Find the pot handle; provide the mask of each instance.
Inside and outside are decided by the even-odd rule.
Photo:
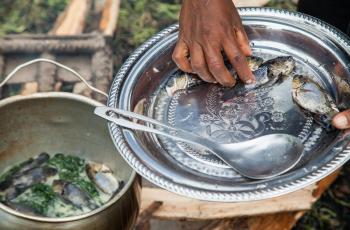
[[[18,71],[25,67],[38,62],[44,62],[53,64],[66,70],[71,73],[84,83],[87,87],[93,91],[102,95],[108,98],[108,94],[96,88],[91,85],[77,72],[71,68],[64,65],[58,62],[49,59],[41,58],[37,58],[39,59],[34,59],[17,66],[14,70],[12,70],[0,84],[0,88],[4,86]]]

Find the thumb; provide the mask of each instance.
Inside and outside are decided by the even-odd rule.
[[[332,122],[335,127],[339,129],[346,129],[350,128],[350,110],[347,110],[340,113],[335,116],[334,117]]]

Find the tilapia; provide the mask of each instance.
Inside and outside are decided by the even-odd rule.
[[[268,69],[265,65],[265,67],[261,67],[252,72],[255,77],[255,82],[251,84],[244,84],[244,88],[247,90],[250,90],[255,89],[267,83],[271,80],[268,75]]]
[[[36,210],[29,206],[24,204],[9,201],[4,203],[11,208],[17,211],[28,215],[37,216],[42,216],[42,214],[36,211]]]
[[[120,188],[120,184],[118,180],[114,177],[112,170],[107,166],[106,165],[93,162],[88,162],[86,165],[86,172],[90,180],[93,181],[100,190],[107,194],[112,194],[116,192]]]
[[[48,167],[39,167],[28,170],[24,173],[26,174],[21,175],[17,175],[10,179],[12,181],[7,184],[7,187],[2,187],[1,190],[4,191],[5,196],[7,201],[8,200],[12,200],[23,192],[29,187],[32,185],[44,182],[50,177],[51,177],[57,174],[57,169]]]
[[[44,152],[40,154],[34,159],[29,159],[28,161],[21,165],[21,167],[13,176],[13,177],[17,177],[24,174],[27,171],[40,166],[49,160],[50,156],[46,153]]]
[[[287,76],[291,74],[295,67],[295,61],[293,57],[291,56],[280,56],[269,60],[260,65],[260,67],[266,66],[268,69],[268,73],[270,76],[270,78],[278,78],[281,74]]]
[[[248,56],[246,59],[249,67],[250,69],[253,73],[254,75],[254,71],[258,70],[259,66],[263,63],[263,59],[259,57],[255,56]],[[227,69],[228,68],[231,75],[232,75],[235,80],[239,79],[238,75],[236,71],[228,61],[226,61],[227,65]]]
[[[185,89],[188,87],[189,83],[189,76],[185,73],[178,77],[174,77],[171,83],[169,83],[166,87],[166,89],[168,96],[172,96],[174,95],[176,91],[180,90]]]
[[[88,195],[81,189],[77,186],[69,182],[67,182],[63,180],[54,180],[52,186],[53,184],[53,191],[57,194],[66,202],[68,202],[79,208],[87,207],[91,209],[95,209],[98,207]]]
[[[309,77],[301,75],[296,75],[293,77],[292,88],[292,96],[294,101],[302,108],[314,114],[319,115],[325,116],[322,122],[328,121],[329,122],[334,115],[339,112],[339,110],[336,105],[333,98],[329,94],[328,92],[315,81]]]
[[[262,63],[263,63],[263,59],[259,57],[255,56],[250,56],[246,58],[249,68],[253,71],[257,70]]]
[[[29,171],[40,166],[49,160],[50,156],[46,153],[42,153],[35,158],[31,158],[19,164],[14,166],[3,174],[1,177],[2,177],[2,181],[0,183],[0,191],[6,190],[9,186],[11,186],[13,178],[17,178]]]
[[[333,74],[331,74],[333,80],[336,84],[338,92],[338,95],[340,95],[338,104],[338,108],[342,110],[346,110],[347,109],[350,107],[350,85],[348,81],[337,75]]]

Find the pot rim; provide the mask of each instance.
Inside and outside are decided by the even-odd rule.
[[[7,206],[0,202],[0,209],[10,214],[23,218],[35,221],[55,223],[70,222],[80,220],[94,215],[98,213],[103,211],[108,208],[116,202],[128,191],[134,181],[136,177],[136,173],[132,168],[132,171],[128,181],[125,184],[121,191],[115,195],[112,199],[102,206],[92,211],[85,214],[70,217],[56,218],[42,217],[27,215],[17,211]],[[34,99],[51,98],[60,98],[73,100],[94,106],[102,106],[103,104],[95,100],[79,95],[71,93],[63,92],[47,92],[43,93],[37,93],[25,96],[21,95],[12,96],[4,99],[0,101],[0,108],[5,106],[16,102]],[[115,149],[116,153],[118,151]]]

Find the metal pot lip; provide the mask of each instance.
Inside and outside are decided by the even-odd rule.
[[[40,217],[28,215],[22,213],[14,210],[1,203],[0,204],[0,209],[8,213],[18,217],[24,218],[29,220],[41,222],[58,223],[70,222],[79,220],[84,219],[99,213],[105,210],[111,206],[115,203],[127,192],[134,182],[137,174],[133,169],[127,182],[121,191],[117,194],[108,202],[99,208],[85,214],[76,216],[60,218],[54,218]],[[37,93],[25,96],[21,95],[12,96],[4,99],[0,101],[0,108],[11,104],[16,102],[34,99],[51,98],[59,98],[73,100],[94,106],[102,106],[103,104],[95,100],[79,95],[71,93],[61,92],[46,92],[44,93]]]
[[[76,94],[64,92],[39,92],[41,93],[36,93],[29,95],[17,95],[13,96],[0,100],[0,107],[2,107],[8,104],[10,104],[18,101],[34,99],[49,98],[55,98],[70,99],[88,104],[95,106],[102,106],[103,104],[97,101],[87,97]]]

